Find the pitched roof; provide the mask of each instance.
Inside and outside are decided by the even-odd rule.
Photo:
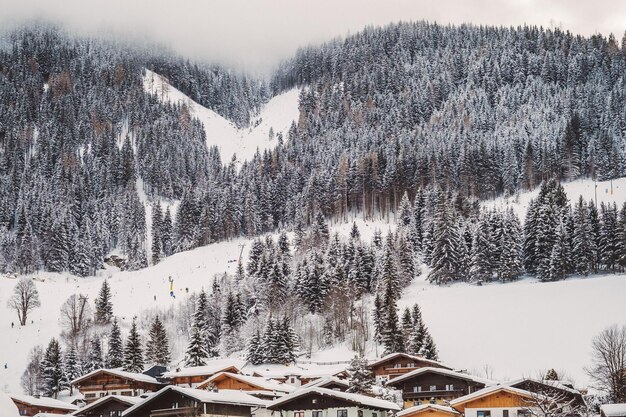
[[[386,385],[394,385],[394,384],[423,374],[430,373],[436,373],[441,375],[445,375],[454,378],[456,378],[483,384],[487,386],[496,384],[496,382],[494,381],[478,377],[468,374],[450,370],[444,368],[426,367],[422,367],[402,375],[396,377],[388,381]]]
[[[123,378],[140,382],[159,384],[159,381],[152,377],[144,374],[135,373],[124,371],[120,368],[111,369],[107,369],[101,368],[102,369],[97,369],[75,379],[70,382],[70,384],[74,385],[97,374],[102,372],[105,373]]]
[[[529,398],[533,398],[533,393],[528,391],[512,387],[505,385],[493,385],[474,392],[470,394],[460,397],[450,401],[450,405],[453,407],[462,404],[481,398],[482,398],[497,392],[504,391],[521,396]]]
[[[429,363],[447,369],[451,369],[450,367],[446,366],[439,362],[434,360],[427,359],[421,356],[404,353],[400,352],[395,352],[397,353],[392,353],[385,356],[381,358],[369,363],[370,367],[376,366],[380,364],[391,360],[401,356],[417,361]]]
[[[238,405],[252,407],[266,407],[271,401],[263,400],[238,390],[230,390],[208,391],[191,388],[187,388],[170,385],[160,390],[144,400],[127,409],[123,414],[125,416],[137,409],[157,398],[170,391],[174,391],[191,398],[199,402],[206,403],[212,403]]]
[[[320,387],[324,388],[327,385],[335,384],[343,386],[347,388],[349,387],[349,383],[346,381],[333,376],[328,376],[330,377],[325,377],[314,380],[300,387],[301,389],[305,388],[314,387]]]
[[[232,373],[228,372],[219,372],[206,380],[199,385],[198,388],[203,387],[208,384],[225,377],[234,379],[257,387],[262,390],[269,391],[275,391],[285,393],[289,393],[294,391],[296,387],[286,384],[277,382],[273,380],[269,380],[263,377],[259,377]]]
[[[577,396],[582,396],[580,391],[566,385],[562,382],[557,380],[543,380],[528,378],[524,378],[516,380],[510,381],[503,384],[504,385],[515,387],[524,383],[525,382],[530,382],[543,385],[552,388],[567,392]]]
[[[626,416],[626,403],[618,403],[614,404],[605,404],[600,407],[601,411],[603,412],[605,416],[610,417],[621,417]]]
[[[431,404],[429,403],[411,407],[403,410],[395,415],[398,417],[402,417],[402,416],[430,409],[436,410],[453,414],[460,415],[460,413],[456,410],[451,407],[437,404]]]
[[[309,378],[314,379],[330,376],[334,376],[346,372],[348,364],[342,365],[335,365],[331,366],[325,365],[313,366],[312,368],[308,369],[300,365],[286,365],[264,364],[262,365],[247,365],[241,370],[247,374],[254,374],[269,378],[286,378],[290,376],[297,376],[303,378]]]
[[[8,394],[8,396],[14,400],[30,405],[35,406],[46,408],[51,408],[63,410],[74,411],[78,409],[78,407],[72,404],[66,402],[51,398],[45,397],[35,397],[26,395]]]
[[[162,376],[164,378],[189,377],[195,376],[212,375],[226,370],[230,368],[241,369],[244,363],[243,361],[231,359],[217,359],[209,361],[205,366],[190,367],[172,371],[164,372]]]
[[[302,389],[273,401],[267,408],[275,410],[280,409],[280,406],[293,400],[307,395],[314,394],[331,397],[344,400],[352,403],[369,407],[381,410],[391,410],[398,411],[402,408],[392,402],[371,397],[359,394],[349,393],[318,387],[310,387],[308,388]]]
[[[125,396],[117,395],[107,395],[109,396],[102,397],[91,403],[73,412],[72,415],[76,415],[81,414],[94,408],[98,406],[103,403],[114,400],[117,400],[130,406],[134,405],[144,400],[144,398],[138,397]]]

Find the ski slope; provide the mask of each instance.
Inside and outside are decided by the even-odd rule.
[[[274,97],[264,105],[260,112],[253,120],[250,128],[238,129],[234,124],[215,112],[202,106],[174,87],[163,77],[156,73],[146,69],[143,81],[145,91],[157,96],[161,101],[187,105],[191,114],[203,123],[206,135],[207,146],[218,146],[223,163],[229,163],[235,154],[238,162],[251,159],[258,150],[262,152],[266,149],[271,149],[277,145],[276,135],[281,132],[286,142],[287,133],[293,122],[297,122],[299,115],[298,103],[299,95],[299,89],[293,89]],[[273,129],[274,137],[270,139],[270,129]]]
[[[508,284],[490,284],[480,287],[468,284],[457,284],[446,287],[432,286],[424,280],[428,270],[422,266],[423,274],[409,286],[399,304],[402,308],[417,302],[422,307],[424,318],[439,348],[441,359],[453,366],[479,372],[485,364],[494,370],[494,377],[506,379],[535,374],[539,370],[552,367],[564,372],[581,386],[589,383],[582,367],[589,365],[591,337],[613,323],[626,324],[626,307],[623,300],[626,289],[626,275],[611,275],[577,278],[551,283],[540,283],[531,278]],[[236,263],[243,243],[243,258],[245,263],[251,244],[250,239],[235,239],[176,254],[140,271],[126,272],[111,268],[99,272],[97,277],[79,278],[64,274],[38,273],[34,275],[42,306],[31,313],[28,326],[11,328],[11,322],[18,323],[15,313],[7,308],[7,301],[17,280],[7,276],[0,277],[0,391],[20,393],[19,379],[26,365],[29,351],[34,344],[46,345],[50,339],[61,334],[58,319],[61,306],[69,296],[75,293],[87,294],[92,301],[96,298],[103,280],[108,277],[112,289],[114,313],[122,319],[122,331],[126,336],[132,317],[148,310],[163,311],[176,306],[188,293],[211,287],[213,276],[225,272],[235,273]],[[328,362],[348,360],[354,355],[345,345],[314,353],[311,360]],[[356,219],[363,240],[370,240],[377,228],[384,234],[395,229],[395,225],[384,221],[366,223]],[[567,193],[578,193],[589,188],[591,181],[566,184]],[[351,218],[347,223],[331,224],[331,233],[349,234],[352,224]],[[173,338],[174,358],[184,351],[186,341],[182,337]],[[176,299],[169,297],[168,276],[173,277]],[[516,207],[523,209],[522,202],[530,200],[531,195],[521,194]],[[367,355],[373,358],[377,352],[375,345],[369,345]],[[623,179],[613,183],[622,191],[626,185]],[[626,197],[613,196],[620,205]],[[578,198],[569,194],[570,200]]]

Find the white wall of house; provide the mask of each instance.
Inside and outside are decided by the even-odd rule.
[[[530,413],[528,407],[498,407],[494,408],[465,408],[465,417],[485,417],[478,412],[484,411],[490,413],[490,417],[529,417]],[[508,416],[506,416],[505,410],[508,411]]]
[[[363,411],[362,417],[387,417],[385,411],[372,410],[358,407],[342,407],[338,408],[332,408],[317,410],[298,410],[294,411],[290,410],[282,410],[282,417],[295,417],[295,413],[301,411],[305,412],[303,417],[313,417],[313,411],[322,411],[322,417],[339,417],[338,410],[347,410],[347,417],[359,417],[359,410]],[[273,417],[281,417],[281,411],[274,411]]]

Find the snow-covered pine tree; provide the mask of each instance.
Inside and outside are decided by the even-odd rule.
[[[460,272],[462,260],[460,250],[461,238],[451,208],[447,206],[446,199],[442,196],[437,207],[437,212],[434,221],[434,234],[432,238],[432,252],[429,258],[431,260],[432,268],[428,277],[429,281],[439,284],[443,284],[460,279]]]
[[[256,365],[262,364],[264,361],[264,354],[261,348],[261,336],[260,332],[257,327],[252,336],[249,340],[247,344],[246,351],[246,360],[250,362],[251,364]]]
[[[162,243],[161,236],[163,227],[162,214],[160,205],[158,200],[153,202],[152,209],[152,224],[151,228],[152,240],[151,248],[152,256],[152,265],[156,264],[160,261],[162,254]]]
[[[103,368],[104,366],[102,347],[100,339],[98,336],[93,336],[90,343],[90,346],[85,365],[85,372],[90,372],[94,370]]]
[[[169,343],[166,330],[157,313],[152,323],[149,332],[149,337],[146,346],[146,363],[164,366],[169,364],[171,358],[170,355]]]
[[[479,220],[473,235],[471,259],[470,274],[472,280],[490,282],[493,276],[494,259],[492,257],[494,250],[495,243],[493,238],[490,233],[490,226],[488,216],[483,214]]]
[[[618,215],[616,203],[606,205],[602,202],[601,207],[601,235],[600,240],[601,262],[606,270],[613,272],[616,272],[620,255],[620,242],[618,228]]]
[[[70,396],[73,392],[73,386],[69,383],[82,375],[84,371],[81,365],[80,360],[78,356],[76,348],[74,344],[73,344],[67,348],[65,353],[63,366],[67,384],[70,390]]]
[[[412,320],[413,318],[412,326],[407,342],[407,353],[417,355],[421,353],[422,348],[424,345],[425,333],[427,331],[423,321],[421,311],[418,304],[415,304],[412,309]]]
[[[420,351],[420,355],[430,360],[435,360],[435,361],[439,360],[438,355],[438,351],[434,342],[434,341],[427,328],[425,330],[424,343]]]
[[[391,276],[387,279],[384,298],[384,304],[383,308],[384,312],[384,317],[382,329],[382,342],[385,348],[386,353],[404,352],[405,349],[403,336],[398,317],[396,301],[397,294],[395,291]]]
[[[107,353],[106,360],[106,364],[107,368],[118,368],[124,366],[124,348],[123,346],[120,328],[118,324],[117,318],[114,318],[111,327],[111,331],[109,336]]]
[[[585,276],[589,274],[592,262],[592,252],[590,238],[591,229],[589,222],[589,212],[588,207],[581,195],[575,206],[573,214],[574,222],[572,257],[572,262],[575,272]]]
[[[113,316],[112,296],[108,280],[105,279],[102,284],[98,297],[95,301],[95,320],[96,324],[104,325],[110,323]]]
[[[506,213],[503,222],[503,231],[499,243],[500,256],[497,268],[498,278],[503,281],[510,281],[516,279],[523,272],[522,257],[522,230],[518,218],[511,208]]]
[[[201,366],[205,364],[207,359],[210,355],[210,350],[215,348],[214,341],[209,342],[208,337],[208,321],[209,307],[206,292],[202,289],[196,301],[196,305],[193,322],[190,331],[190,337],[185,356],[185,366]]]
[[[413,208],[408,197],[408,192],[407,194],[406,190],[402,197],[399,208],[398,224],[401,228],[408,229],[409,226],[413,217]]]
[[[370,394],[375,381],[374,375],[369,368],[367,359],[363,357],[355,356],[350,362],[350,366],[347,370],[348,374],[348,382],[349,386],[347,392],[351,393],[366,394]]]
[[[133,318],[133,320],[130,331],[124,351],[124,370],[131,372],[138,373],[143,372],[144,367],[143,350],[140,336],[137,329],[136,318]]]
[[[57,398],[58,394],[64,387],[67,380],[64,372],[62,354],[58,341],[53,338],[49,343],[44,356],[41,366],[41,373],[43,380],[43,394],[47,397]]]

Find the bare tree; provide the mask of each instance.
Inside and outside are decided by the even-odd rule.
[[[65,335],[70,342],[80,346],[80,337],[86,335],[91,324],[92,310],[86,295],[82,295],[72,294],[65,302],[61,308],[60,322],[64,330]]]
[[[22,326],[26,325],[28,314],[35,308],[40,307],[41,303],[40,303],[38,291],[32,279],[24,277],[19,280],[14,289],[14,293],[8,301],[8,307],[16,311],[18,316],[19,321]]]
[[[583,400],[581,395],[570,392],[562,387],[557,381],[545,380],[536,381],[534,385],[530,398],[526,398],[523,402],[528,414],[535,417],[576,417],[585,416],[589,413],[587,407]]]
[[[30,350],[29,357],[29,361],[26,368],[21,377],[20,383],[23,390],[27,395],[39,395],[43,390],[43,378],[41,374],[41,363],[44,357],[44,352],[41,345],[37,345]]]
[[[608,394],[611,401],[617,403],[626,402],[626,326],[619,327],[615,325],[604,330],[595,337],[592,342],[593,352],[593,362],[591,367],[585,370],[594,383],[595,388]]]

